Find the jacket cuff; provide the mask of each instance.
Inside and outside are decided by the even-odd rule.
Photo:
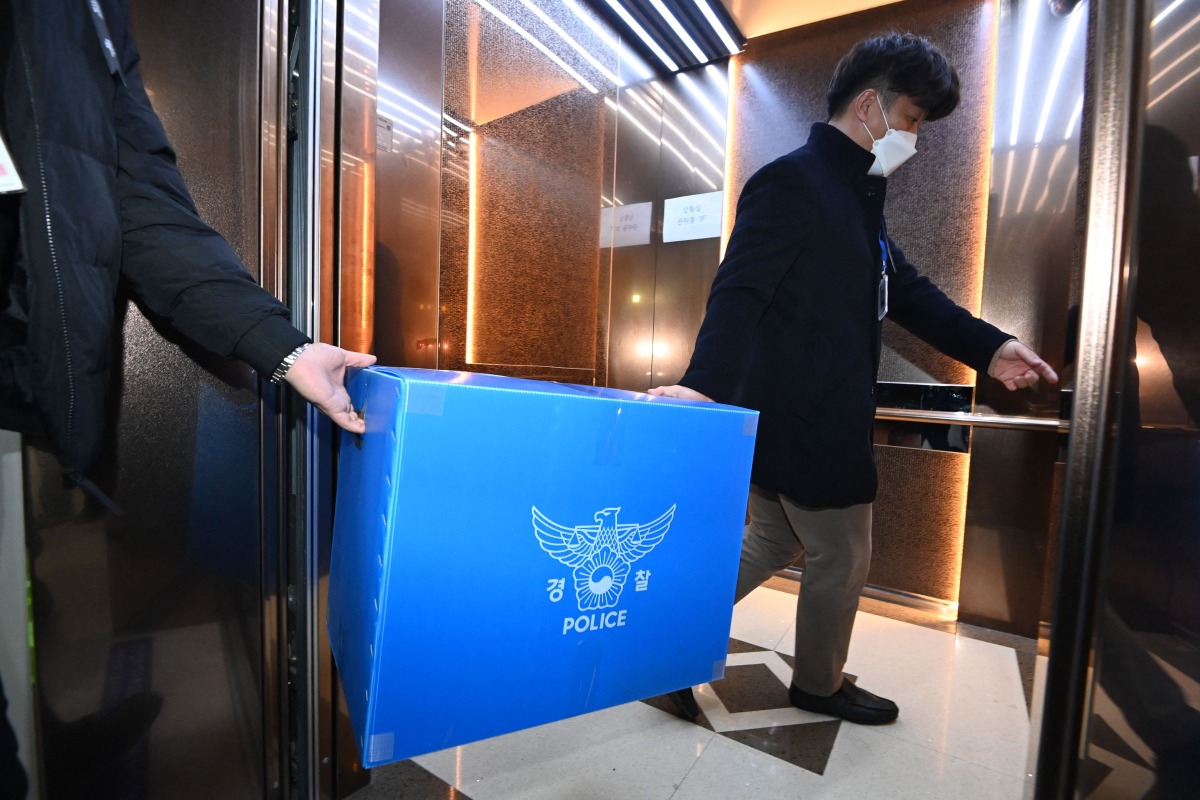
[[[234,349],[234,356],[248,364],[265,379],[269,377],[286,356],[302,344],[312,340],[294,327],[284,315],[272,314],[255,325],[245,333]]]
[[[1010,337],[1003,340],[995,350],[989,362],[985,373],[987,376],[991,376],[995,366],[1000,357],[1001,352],[1006,345],[1012,341],[1017,341],[1017,337]]]

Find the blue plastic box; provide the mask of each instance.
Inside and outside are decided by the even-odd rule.
[[[722,405],[663,399],[637,393],[468,373],[375,367],[360,371],[347,382],[355,407],[364,409],[368,433],[341,437],[327,625],[363,763],[374,766],[664,693],[723,677],[758,412]]]

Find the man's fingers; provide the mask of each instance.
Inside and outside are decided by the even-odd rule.
[[[348,410],[344,409],[333,411],[327,411],[327,415],[336,424],[340,427],[348,431],[356,433],[361,433],[365,432],[365,420],[358,417],[352,409]]]
[[[350,351],[346,351],[346,367],[364,367],[372,365],[377,362],[376,356],[369,354]]]
[[[1058,382],[1058,376],[1054,369],[1050,367],[1050,365],[1044,362],[1040,362],[1034,367],[1040,375],[1050,383],[1054,384]]]

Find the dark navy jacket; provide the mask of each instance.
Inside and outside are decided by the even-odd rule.
[[[266,375],[306,337],[289,324],[287,309],[255,283],[223,238],[201,220],[176,166],[174,153],[148,99],[138,71],[138,54],[128,32],[127,7],[121,0],[100,0],[123,76],[110,73],[86,0],[0,0],[0,127],[29,191],[5,200],[0,213],[0,341],[0,423],[2,427],[48,435],[66,471],[82,473],[94,464],[101,448],[117,311],[114,301],[119,281],[147,311],[190,339],[218,354],[235,356]]]
[[[752,483],[809,507],[841,507],[874,501],[877,486],[872,437],[882,325],[877,316],[877,294],[881,271],[880,235],[887,180],[866,175],[875,157],[832,126],[817,123],[805,145],[767,165],[749,179],[739,199],[734,227],[723,261],[715,277],[691,362],[680,383],[716,400],[760,411]],[[1011,337],[956,305],[907,261],[899,247],[890,241],[893,264],[889,266],[890,318],[940,350],[985,374],[995,350]]]

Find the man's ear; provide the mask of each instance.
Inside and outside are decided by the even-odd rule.
[[[866,122],[869,111],[876,104],[878,92],[873,88],[869,88],[864,90],[852,100],[849,108],[859,122]]]

